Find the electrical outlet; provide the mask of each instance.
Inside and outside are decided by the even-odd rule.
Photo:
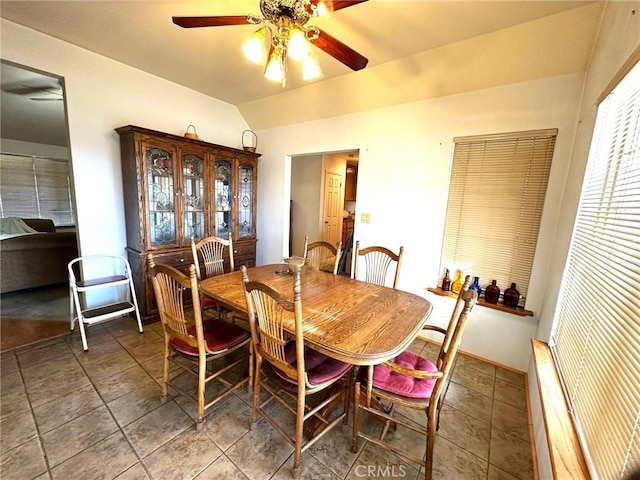
[[[370,223],[370,213],[361,213],[361,223]]]

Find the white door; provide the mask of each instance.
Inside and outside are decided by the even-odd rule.
[[[341,239],[340,230],[341,226],[342,210],[341,196],[342,192],[341,183],[342,177],[339,173],[325,172],[324,204],[323,209],[324,215],[324,223],[322,235],[322,240],[330,243],[334,245]]]

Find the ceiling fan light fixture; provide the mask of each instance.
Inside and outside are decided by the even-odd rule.
[[[247,59],[253,63],[264,65],[266,60],[266,46],[267,42],[266,40],[268,28],[265,26],[253,32],[255,33],[242,45],[242,50]]]
[[[302,64],[302,77],[304,81],[310,81],[318,79],[323,76],[321,69],[315,57],[309,51],[309,55],[303,59]]]
[[[288,54],[291,59],[295,61],[300,61],[308,57],[309,53],[309,45],[306,39],[306,34],[301,29],[297,28],[293,28],[290,33],[288,45]]]
[[[283,89],[286,85],[286,56],[285,49],[281,46],[272,47],[268,60],[264,75],[266,79],[281,83]]]

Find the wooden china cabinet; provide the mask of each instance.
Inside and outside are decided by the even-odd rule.
[[[146,319],[157,316],[157,309],[152,284],[148,275],[147,254],[152,253],[156,262],[172,265],[185,273],[193,262],[190,246],[192,236],[197,241],[207,236],[227,237],[231,233],[233,241],[235,266],[254,266],[256,254],[256,217],[257,163],[259,154],[129,125],[115,129],[120,136],[128,260],[131,265],[141,315]]]

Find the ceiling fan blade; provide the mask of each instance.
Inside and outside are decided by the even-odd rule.
[[[174,24],[184,28],[206,27],[235,25],[240,25],[249,23],[247,20],[247,16],[213,16],[191,17],[178,17],[174,16],[172,19]]]
[[[368,59],[335,38],[318,28],[319,37],[311,42],[325,52],[355,71],[363,69],[368,64]]]
[[[331,11],[336,11],[348,7],[362,3],[363,3],[369,0],[326,0],[327,8]]]

